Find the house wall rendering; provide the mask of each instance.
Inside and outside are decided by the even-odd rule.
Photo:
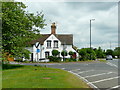
[[[59,50],[57,51],[62,52],[64,50],[68,51],[66,52],[72,51],[78,53],[72,48],[73,44],[73,35],[71,34],[56,34],[56,27],[54,22],[51,26],[51,34],[47,34],[45,35],[44,33],[43,37],[40,37],[37,42],[34,43],[32,47],[27,47],[27,48],[32,54],[30,56],[31,58],[30,59],[37,62],[43,59],[47,59],[49,57],[47,56],[52,56],[52,50]],[[66,58],[70,58],[69,54],[67,57],[66,55]],[[60,53],[58,56],[61,57],[62,57]],[[43,39],[44,37],[44,41]]]

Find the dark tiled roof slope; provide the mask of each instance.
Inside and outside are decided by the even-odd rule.
[[[73,35],[71,34],[55,34],[56,38],[58,38],[61,42],[62,44],[73,45]],[[37,39],[30,42],[30,44],[35,44],[36,42],[40,42],[40,44],[43,44],[44,42],[51,34],[42,34],[41,37],[40,37]]]
[[[42,43],[52,34],[43,34],[39,36],[41,37],[37,38],[39,39],[33,40],[27,44],[35,44],[36,42],[40,42],[40,44],[44,44]]]
[[[71,34],[56,34],[55,36],[60,40],[62,44],[73,45],[73,35]]]

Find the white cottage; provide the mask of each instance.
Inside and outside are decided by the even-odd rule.
[[[52,23],[51,28],[51,34],[42,34],[42,36],[36,40],[34,40],[31,42],[30,42],[32,45],[32,47],[27,47],[27,49],[31,51],[32,55],[31,53],[31,60],[34,61],[39,61],[43,59],[47,59],[49,57],[47,56],[52,56],[52,50],[55,50],[53,49],[60,51],[58,52],[62,52],[64,50],[68,51],[66,52],[72,51],[76,53],[77,56],[77,53],[76,52],[73,48],[73,34],[56,34],[56,27],[55,23]],[[59,57],[62,57],[60,53]],[[71,56],[68,56],[70,55],[66,56],[68,58]]]

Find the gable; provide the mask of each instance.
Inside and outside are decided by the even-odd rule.
[[[56,38],[54,34],[51,34],[44,42],[48,40],[52,40],[50,41],[56,40],[61,42],[57,37]]]

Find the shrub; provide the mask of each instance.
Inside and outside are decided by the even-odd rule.
[[[62,51],[61,54],[63,57],[64,62],[65,60],[65,56],[67,56],[67,51]]]
[[[52,55],[55,56],[59,55],[60,52],[57,50],[52,50]]]
[[[94,50],[89,48],[83,48],[78,51],[78,52],[80,56],[80,60],[84,60],[83,61],[92,59],[93,60],[97,59],[96,58],[96,54]],[[90,58],[90,56],[91,56],[91,57]]]
[[[69,58],[65,58],[65,61],[68,62],[76,61],[76,59],[71,58],[73,59]]]
[[[49,62],[60,62],[61,61],[61,57],[50,56],[47,58],[51,61]]]
[[[69,51],[70,58],[72,59],[73,57],[71,56],[75,53],[73,51]]]
[[[61,54],[63,56],[67,56],[67,51],[62,51]]]

